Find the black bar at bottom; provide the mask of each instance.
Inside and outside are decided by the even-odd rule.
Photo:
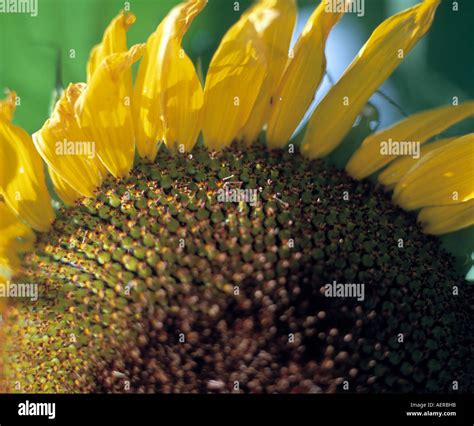
[[[90,424],[118,425],[128,423],[132,425],[143,424],[158,425],[181,424],[185,421],[224,424],[228,421],[250,424],[262,419],[265,426],[274,422],[280,424],[285,418],[293,424],[324,425],[349,421],[353,424],[374,425],[396,424],[405,425],[474,425],[474,395],[451,394],[447,395],[419,395],[415,394],[403,395],[364,395],[348,394],[326,395],[51,395],[13,394],[0,396],[0,426],[34,425],[47,424],[51,425]]]

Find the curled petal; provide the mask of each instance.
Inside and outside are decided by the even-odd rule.
[[[435,150],[423,157],[396,185],[393,197],[395,203],[408,210],[431,206],[443,206],[457,204],[474,198],[474,132],[455,140],[444,147]]]
[[[143,53],[145,45],[135,45],[128,52],[113,54],[104,59],[92,77],[87,87],[80,96],[76,104],[76,114],[80,127],[87,136],[87,140],[95,143],[97,153],[100,159],[109,172],[116,178],[123,178],[128,174],[133,165],[135,150],[135,138],[132,120],[131,107],[132,86],[131,65],[139,59]]]
[[[429,29],[440,0],[426,0],[421,3],[389,18],[377,27],[365,45],[337,83],[319,104],[311,117],[302,146],[302,153],[309,158],[320,158],[332,152],[349,132],[357,116],[372,95],[391,74],[404,58]]]
[[[291,55],[278,88],[272,95],[272,107],[268,121],[267,136],[267,142],[269,146],[275,148],[284,146],[288,142],[296,128],[303,118],[314,97],[326,70],[325,46],[329,33],[342,16],[342,13],[326,12],[326,2],[322,1],[309,19],[294,49],[294,56]]]
[[[86,89],[86,84],[81,83],[77,84],[70,84],[63,93],[61,98],[57,103],[51,116],[39,131],[32,136],[37,150],[50,169],[51,174],[58,178],[53,179],[53,183],[65,182],[60,187],[70,187],[77,194],[89,197],[93,196],[93,192],[102,182],[105,171],[97,155],[95,142],[87,139],[87,134],[78,125],[75,114],[75,106],[79,97]],[[60,188],[56,187],[56,191],[64,193]]]
[[[177,145],[183,145],[187,151],[194,145],[201,129],[201,113],[203,101],[202,87],[193,64],[181,47],[182,38],[189,28],[195,18],[207,4],[207,0],[190,0],[175,7],[161,23],[147,41],[144,56],[139,69],[133,95],[133,116],[138,153],[142,157],[152,160],[156,157],[160,142],[164,141],[172,149]]]
[[[225,35],[211,62],[207,75],[204,94],[203,131],[205,144],[212,149],[221,149],[231,144],[239,135],[243,127],[248,120],[253,109],[264,80],[267,70],[265,47],[259,37],[254,25],[247,19],[241,18]]]
[[[118,16],[114,18],[105,31],[101,43],[97,45],[92,49],[87,66],[87,72],[88,80],[89,82],[93,74],[105,58],[110,55],[116,53],[127,52],[127,46],[126,33],[131,26],[135,23],[136,17],[130,12],[122,11]]]
[[[359,180],[368,176],[377,171],[397,157],[396,155],[384,155],[381,149],[382,145],[395,141],[395,143],[423,143],[457,123],[469,117],[474,117],[474,102],[471,101],[455,106],[450,105],[421,112],[413,115],[386,129],[368,136],[364,141],[361,146],[354,154],[348,163],[346,167],[347,172],[354,178]]]
[[[422,209],[418,217],[418,221],[422,223],[423,227],[425,233],[436,235],[440,235],[460,230],[470,226],[474,224],[474,199],[455,205],[434,207],[427,207]]]
[[[31,137],[27,132],[7,121],[0,120],[0,193],[9,207],[25,222],[31,227],[39,231],[47,231],[55,217],[51,204],[51,200],[47,189],[42,161],[35,149]]]

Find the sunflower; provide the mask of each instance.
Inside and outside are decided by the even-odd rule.
[[[0,275],[3,291],[21,282],[39,286],[38,301],[23,300],[5,307],[3,388],[19,392],[313,392],[450,391],[472,389],[474,380],[462,371],[469,358],[469,308],[473,294],[462,286],[451,259],[436,237],[474,224],[474,134],[432,140],[451,126],[474,115],[474,101],[422,111],[367,137],[341,171],[323,160],[341,144],[375,92],[430,28],[440,0],[426,0],[381,22],[340,79],[317,106],[301,135],[293,136],[326,72],[325,43],[342,14],[321,1],[312,14],[293,49],[289,50],[297,13],[296,0],[259,0],[228,30],[212,59],[204,83],[181,43],[184,36],[208,0],[189,0],[173,8],[145,43],[127,47],[127,31],[136,21],[134,14],[123,11],[112,21],[89,57],[86,83],[71,83],[61,94],[50,117],[33,137],[12,122],[17,96],[12,90],[0,105],[0,228]],[[418,155],[404,156],[399,147],[420,147]],[[132,65],[139,62],[138,74],[132,79]],[[365,178],[376,176],[379,186]]]

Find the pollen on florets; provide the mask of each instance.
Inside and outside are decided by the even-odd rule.
[[[473,387],[472,378],[461,372],[463,364],[470,362],[465,330],[473,291],[466,290],[463,297],[453,296],[452,287],[459,285],[451,259],[440,247],[439,241],[421,233],[414,217],[393,206],[387,196],[368,183],[355,181],[321,161],[308,161],[295,154],[279,151],[269,152],[259,145],[242,151],[235,146],[216,155],[197,147],[190,157],[160,152],[156,164],[141,163],[126,180],[106,182],[94,200],[84,200],[71,209],[63,209],[51,232],[41,237],[34,253],[25,259],[28,266],[23,279],[40,283],[42,291],[38,303],[19,303],[8,318],[10,336],[16,336],[9,344],[10,383],[12,390],[27,392],[307,392],[454,391],[454,381],[462,391]],[[364,284],[363,298],[325,293],[330,284]]]

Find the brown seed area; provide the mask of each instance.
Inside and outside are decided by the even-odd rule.
[[[367,183],[358,183],[321,161],[307,161],[294,153],[272,152],[258,146],[242,151],[235,146],[215,156],[198,147],[191,156],[171,156],[163,150],[154,164],[139,164],[127,180],[106,182],[95,200],[82,200],[74,208],[62,209],[52,232],[39,238],[35,253],[26,258],[27,269],[21,281],[38,283],[41,288],[40,301],[18,303],[7,318],[8,383],[11,389],[23,392],[346,392],[454,391],[454,381],[460,390],[472,389],[474,381],[463,369],[472,362],[468,314],[474,295],[455,273],[451,257],[442,250],[437,239],[422,234],[414,217],[393,206],[388,196]],[[325,284],[365,284],[364,301],[353,297],[326,297]],[[453,296],[453,286],[458,286],[462,295]]]

